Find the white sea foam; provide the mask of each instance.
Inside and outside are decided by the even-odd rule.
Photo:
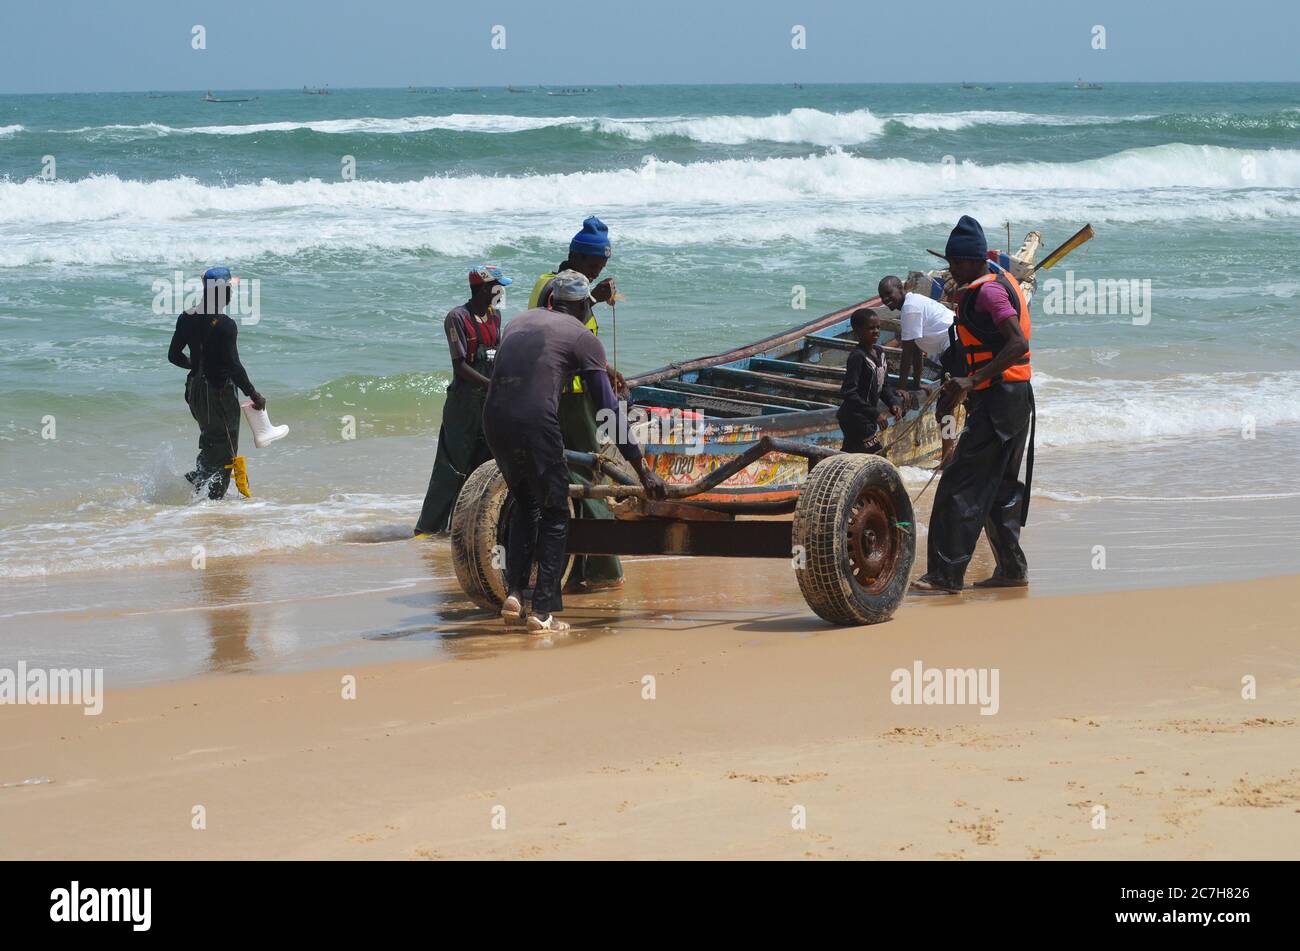
[[[444,116],[420,116],[393,118],[365,117],[304,122],[284,122],[238,125],[215,125],[191,127],[169,130],[175,133],[234,135],[305,130],[326,134],[406,134],[437,130],[464,131],[501,134],[572,124],[588,121],[573,116],[553,117],[535,117],[504,115],[453,114]]]
[[[942,166],[899,159],[872,159],[838,152],[795,158],[741,159],[683,164],[648,158],[633,169],[516,176],[432,176],[417,181],[275,182],[219,186],[182,177],[143,183],[100,174],[79,180],[0,182],[0,267],[189,261],[216,256],[234,260],[335,249],[473,254],[526,240],[563,241],[562,209],[581,215],[596,206],[619,220],[620,240],[644,246],[708,243],[816,242],[828,234],[867,235],[898,233],[911,228],[947,226],[964,212],[987,220],[1120,222],[1242,221],[1300,217],[1300,152],[1165,144],[1075,163],[959,164],[946,179]],[[1253,160],[1254,178],[1242,180],[1242,162]],[[462,227],[466,212],[475,215],[475,229]]]
[[[1182,503],[1198,504],[1200,503],[1272,501],[1300,498],[1300,492],[1254,493],[1218,495],[1189,495],[1169,496],[1147,495],[1095,495],[1083,493],[1040,488],[1036,485],[1033,489],[1033,495],[1063,502],[1088,502],[1109,501],[1142,503],[1153,502]]]
[[[1137,115],[1118,117],[1095,115],[1065,115],[1037,114],[1014,111],[970,110],[948,113],[906,113],[888,116],[888,120],[913,129],[924,130],[958,131],[978,126],[1013,126],[1028,125],[1059,126],[1093,125],[1140,121],[1156,117],[1152,115]]]
[[[308,121],[288,121],[242,124],[236,123],[180,127],[151,122],[142,124],[116,124],[56,130],[62,134],[79,135],[90,138],[125,138],[186,135],[215,135],[236,136],[305,130],[325,134],[362,134],[395,135],[442,130],[502,134],[566,125],[591,125],[596,119],[571,116],[546,117],[482,114],[452,114],[444,116],[361,117]]]
[[[1036,370],[1034,384],[1038,411],[1037,446],[1052,447],[1092,444],[1131,444],[1169,437],[1191,437],[1243,431],[1248,425],[1257,433],[1266,432],[1269,427],[1300,422],[1300,372],[1187,374],[1145,381],[1107,379],[1065,380]]]
[[[11,136],[19,132],[24,131],[25,127],[22,125],[5,125],[0,127],[0,137],[4,137]]]
[[[287,503],[261,498],[215,502],[205,500],[184,504],[188,496],[184,483],[172,472],[165,489],[152,473],[141,480],[139,496],[116,504],[85,507],[54,522],[13,526],[0,543],[0,577],[14,579],[188,562],[194,557],[194,537],[205,537],[207,558],[232,557],[346,541],[359,533],[374,533],[377,523],[410,524],[418,511],[419,499],[362,493],[340,493],[316,502]],[[214,519],[220,519],[221,531],[210,532]]]
[[[759,141],[782,143],[803,143],[826,146],[860,144],[875,138],[884,131],[886,123],[866,108],[844,113],[830,113],[815,109],[797,108],[789,112],[767,116],[726,115],[697,117],[624,119],[602,118],[595,120],[596,127],[605,132],[622,135],[635,141],[647,141],[666,136],[678,136],[704,143],[735,145]]]
[[[687,138],[700,143],[736,145],[754,142],[799,143],[821,146],[866,144],[884,133],[890,123],[920,131],[956,131],[979,126],[1043,125],[1048,126],[1094,125],[1156,118],[1149,115],[1113,117],[1091,115],[1077,116],[991,110],[881,114],[865,108],[839,113],[810,108],[797,108],[766,116],[732,115],[636,117],[583,116],[523,116],[507,114],[452,114],[440,116],[357,117],[322,120],[188,126],[177,127],[154,123],[84,127],[61,131],[90,138],[116,137],[125,138],[177,135],[244,135],[305,130],[323,134],[359,134],[398,135],[441,130],[493,134],[506,134],[560,126],[599,131],[642,142],[670,136]]]
[[[0,222],[44,224],[136,217],[145,220],[179,219],[212,212],[236,214],[297,208],[414,210],[428,212],[541,211],[572,204],[620,207],[669,203],[722,206],[819,199],[846,201],[933,198],[948,191],[964,200],[981,191],[1032,196],[1052,188],[1054,200],[1065,192],[1129,192],[1121,201],[1139,205],[1154,190],[1186,188],[1226,190],[1247,194],[1300,188],[1300,150],[1252,150],[1173,144],[1122,151],[1109,156],[1072,163],[959,163],[946,172],[943,164],[859,157],[840,152],[794,158],[738,159],[682,164],[648,157],[635,168],[590,172],[513,176],[433,176],[411,182],[325,182],[315,179],[290,183],[270,181],[229,186],[204,185],[187,176],[143,183],[100,174],[79,180],[0,182]],[[1242,170],[1246,158],[1255,164],[1252,178],[1243,178]]]

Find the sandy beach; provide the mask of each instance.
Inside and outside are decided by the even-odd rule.
[[[1300,92],[1293,41],[1300,9],[1271,0],[1171,17],[1151,5],[1035,6],[1030,16],[981,17],[967,4],[780,3],[609,5],[575,24],[534,3],[477,7],[405,2],[322,17],[317,3],[225,4],[188,16],[156,1],[104,18],[102,3],[10,4],[0,85],[0,858],[32,892],[19,921],[61,927],[121,920],[123,882],[158,879],[159,931],[215,921],[194,910],[210,867],[149,865],[114,883],[57,860],[990,860],[968,884],[908,889],[889,917],[957,928],[1020,928],[1034,912],[1070,926],[1150,904],[1124,892],[1212,885],[1245,892],[1251,874],[1156,862],[1300,859],[1300,276]],[[667,505],[614,505],[620,524],[585,517],[566,542],[575,552],[622,552],[623,587],[608,562],[574,570],[560,633],[533,637],[475,601],[458,582],[444,513],[492,450],[512,473],[545,473],[546,536],[556,537],[559,448],[593,450],[615,429],[674,487]],[[330,886],[249,862],[210,869],[267,875],[295,938],[337,923],[320,899],[381,878],[351,862]],[[921,575],[956,586],[976,527],[1001,539],[1004,584],[1027,577],[1009,536],[1018,480],[1029,587],[902,595]],[[456,522],[466,588],[504,566],[496,545],[525,508],[481,507],[470,490]],[[803,464],[875,440],[903,482],[826,490],[853,460]],[[947,399],[969,386],[965,436],[939,479]],[[611,425],[602,367],[647,424]],[[1093,904],[1025,863],[1040,860],[1107,893]],[[997,566],[981,537],[963,581],[987,580]],[[625,490],[570,491],[578,514],[605,516],[587,503]],[[378,897],[387,924],[423,902]],[[878,603],[850,610],[827,603],[848,591]],[[537,628],[553,571],[538,570]],[[935,894],[972,908],[934,915]]]
[[[1183,588],[1054,596],[1003,593],[908,601],[891,622],[871,628],[829,629],[803,609],[782,563],[746,562],[729,599],[705,598],[711,571],[732,563],[663,561],[631,562],[624,593],[570,599],[574,634],[553,642],[503,632],[468,615],[441,633],[403,638],[401,660],[271,672],[215,673],[142,688],[110,688],[97,718],[68,705],[0,707],[0,858],[898,858],[911,859],[1292,858],[1300,841],[1300,675],[1294,619],[1300,596],[1295,576]],[[926,667],[998,670],[996,712],[985,716],[975,704],[894,704],[892,672]],[[370,628],[384,594],[328,600],[316,608]],[[428,584],[406,598],[408,611],[439,600]],[[1253,678],[1258,699],[1242,699],[1246,677]]]

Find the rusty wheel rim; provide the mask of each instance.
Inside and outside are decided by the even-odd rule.
[[[847,524],[847,548],[851,572],[857,583],[869,592],[877,593],[887,587],[893,576],[900,555],[892,498],[878,489],[866,489],[854,501]]]

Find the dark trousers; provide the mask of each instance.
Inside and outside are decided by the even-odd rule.
[[[841,451],[847,453],[878,454],[882,448],[879,436],[879,428],[875,419],[864,419],[845,413],[836,417],[843,435]]]
[[[534,564],[538,567],[532,601],[532,612],[542,617],[563,609],[561,594],[562,575],[565,564],[569,514],[568,493],[568,469],[561,457],[544,463],[528,448],[512,448],[495,456],[509,489],[512,506],[507,528],[506,553],[506,577],[508,590],[519,593],[528,587]]]
[[[455,502],[467,478],[478,466],[492,458],[483,431],[482,415],[485,390],[457,380],[449,389],[438,438],[435,460],[422,509],[414,531],[418,533],[435,533],[447,531]]]
[[[1030,430],[1030,414],[1034,400],[1029,382],[995,384],[986,390],[973,392],[967,408],[967,424],[937,487],[929,525],[927,579],[947,587],[960,589],[981,530],[985,532],[997,563],[997,574],[1008,579],[1021,579],[1027,576],[1027,562],[1019,541],[1026,487],[1019,476]]]
[[[200,427],[199,448],[195,470],[187,476],[199,493],[207,484],[209,499],[222,499],[226,493],[231,477],[231,470],[225,467],[231,464],[237,452],[241,411],[234,383],[227,382],[224,387],[213,387],[202,375],[189,378],[186,387],[186,399],[193,417]]]
[[[599,453],[601,448],[598,440],[592,404],[586,393],[562,393],[560,397],[559,415],[565,448],[581,452]],[[570,575],[574,581],[586,581],[592,583],[608,583],[622,578],[623,574],[619,557],[612,555],[577,555]],[[581,518],[612,519],[613,515],[606,501],[599,499],[578,500],[576,508],[577,516]],[[575,481],[598,482],[599,478],[587,468],[575,465],[570,467]]]

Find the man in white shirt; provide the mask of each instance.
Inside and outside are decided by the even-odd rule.
[[[942,364],[942,357],[949,344],[949,330],[954,320],[952,311],[937,301],[917,293],[906,293],[898,276],[889,275],[880,281],[878,289],[882,303],[890,309],[900,312],[902,350],[899,375],[899,386],[907,388],[907,377],[911,376],[911,389],[920,389],[923,355],[937,364]]]
[[[963,365],[951,367],[945,358],[950,344],[950,328],[954,319],[953,312],[940,303],[924,295],[905,291],[899,277],[890,274],[879,281],[878,290],[882,303],[890,309],[900,311],[900,329],[901,353],[898,385],[900,389],[922,389],[921,378],[923,360],[927,358],[954,376],[967,374]],[[955,438],[943,438],[942,434],[952,432],[953,427],[944,419],[955,413],[955,403],[942,395],[936,402],[935,415],[940,428],[942,447],[940,469],[946,464],[955,445]]]

